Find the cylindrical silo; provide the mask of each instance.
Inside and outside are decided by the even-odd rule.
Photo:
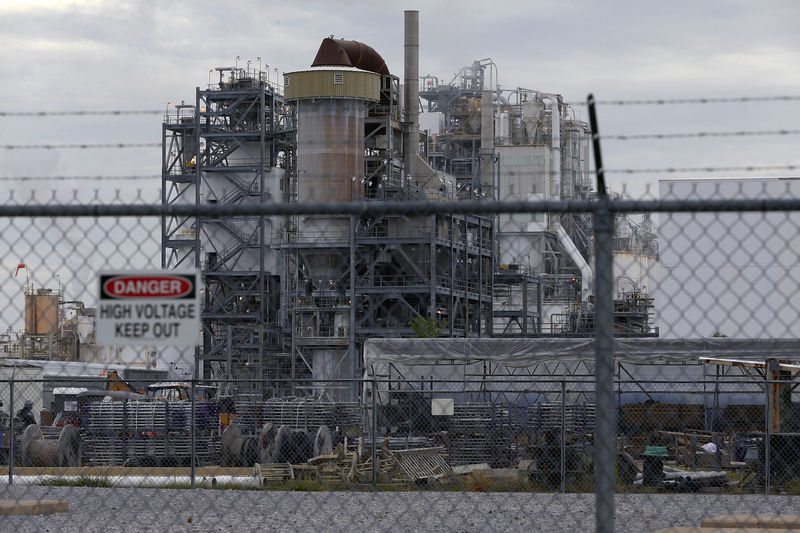
[[[344,66],[322,66],[303,71],[288,73],[285,77],[285,99],[297,102],[297,143],[298,201],[304,203],[345,202],[362,198],[364,187],[364,123],[369,102],[378,101],[380,93],[380,74]],[[349,217],[322,215],[310,215],[300,219],[298,241],[314,245],[300,250],[312,281],[318,287],[337,280],[345,263],[345,256],[336,250],[320,248],[321,244],[346,246],[349,234]]]
[[[34,293],[26,293],[25,298],[25,333],[31,335],[36,335],[57,334],[58,330],[58,306],[59,298],[58,294],[53,293],[51,289],[39,289]]]
[[[298,201],[304,203],[331,202],[345,202],[361,198],[363,189],[361,181],[364,173],[364,124],[367,104],[366,100],[346,98],[328,98],[317,100],[302,100],[297,102],[297,125]]]

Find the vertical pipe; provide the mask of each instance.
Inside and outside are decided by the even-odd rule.
[[[419,127],[418,123],[419,107],[419,12],[415,10],[405,10],[404,16],[404,105],[406,112],[407,130],[405,147],[406,153],[406,175],[415,175],[419,146]]]
[[[480,165],[479,169],[480,173],[480,191],[485,193],[485,188],[491,186],[494,146],[494,107],[492,90],[482,90],[481,97],[481,114]]]
[[[372,384],[372,425],[371,451],[372,461],[372,480],[373,484],[377,484],[377,451],[376,447],[377,437],[377,414],[376,410],[377,402],[377,385],[374,367],[373,369]]]
[[[10,390],[9,408],[10,410],[9,438],[10,444],[8,466],[9,464],[8,479],[8,484],[13,485],[13,469],[15,457],[15,445],[14,402],[14,384],[16,365],[14,365],[9,386]]]
[[[483,297],[484,291],[483,283],[484,277],[484,271],[483,256],[482,252],[484,248],[483,229],[482,218],[477,218],[478,242],[478,252],[477,256],[478,268],[478,281],[477,285],[478,297],[478,310],[477,323],[478,337],[482,337],[482,333],[484,317],[483,311],[484,307]]]
[[[550,104],[551,112],[551,148],[550,152],[551,156],[550,191],[549,199],[559,200],[561,196],[560,190],[561,174],[560,124],[560,114],[558,96],[542,93],[542,99]],[[558,217],[558,214],[553,214],[552,217]]]
[[[764,448],[764,474],[765,494],[769,495],[771,488],[771,471],[770,467],[771,435],[771,405],[770,361],[767,361],[764,374],[765,378],[765,386],[764,388],[766,396],[765,411],[765,425]]]
[[[528,289],[527,276],[523,276],[522,283],[522,304],[523,320],[521,326],[521,332],[523,336],[526,336],[528,332]]]
[[[430,262],[430,267],[429,271],[430,275],[430,301],[429,314],[430,318],[436,320],[437,316],[436,287],[437,280],[436,267],[436,224],[437,218],[435,214],[431,214],[429,220],[430,242],[429,246]]]
[[[291,343],[291,360],[290,383],[290,388],[292,397],[296,394],[296,370],[297,348],[296,342],[297,336],[297,315],[296,308],[299,301],[299,286],[300,282],[299,261],[299,253],[296,248],[293,252],[294,256],[293,267],[294,287],[294,301],[291,307],[290,335]]]
[[[128,399],[124,399],[122,407],[122,429],[123,427],[122,436],[122,464],[124,465],[128,458],[127,447],[128,422],[127,409],[128,403]]]
[[[201,205],[201,200],[200,194],[203,158],[200,151],[201,123],[200,108],[201,95],[199,87],[196,89],[195,122],[196,134],[194,138],[196,159],[194,169],[195,205]],[[202,217],[195,217],[195,241],[194,245],[195,265],[196,268],[201,268],[200,237],[202,230]]]
[[[539,274],[537,284],[537,330],[538,336],[542,337],[542,323],[543,319],[542,315],[543,311],[542,301],[543,293],[542,280],[542,276]]]
[[[232,327],[229,323],[226,327],[226,361],[227,369],[226,367],[227,379],[229,380],[233,378],[232,363]],[[227,381],[225,385],[226,393],[230,395],[230,381]]]
[[[622,373],[621,370],[621,364],[619,361],[616,365],[615,379],[617,386],[617,394],[616,407],[615,411],[621,415],[622,403],[621,378]]]
[[[190,469],[190,477],[191,489],[195,490],[195,478],[196,470],[195,472],[196,460],[196,409],[195,390],[197,375],[197,364],[195,364],[195,372],[192,378],[191,385],[191,418],[190,437],[191,441],[190,462],[191,462]]]
[[[358,402],[358,384],[355,380],[359,373],[359,355],[356,348],[355,340],[356,318],[355,308],[356,304],[356,269],[355,246],[355,238],[356,220],[355,215],[350,215],[350,226],[349,239],[350,243],[349,258],[350,293],[349,310],[349,329],[348,333],[349,341],[350,365],[350,402]]]
[[[167,191],[167,135],[166,122],[167,118],[166,116],[162,125],[162,153],[161,157],[162,165],[162,183],[161,200],[162,206],[167,206]],[[161,267],[162,269],[166,268],[167,256],[167,247],[166,249],[167,233],[166,216],[161,216]]]
[[[175,463],[175,457],[172,453],[170,438],[170,416],[169,401],[163,402],[164,408],[165,432],[164,430],[165,448],[165,457],[172,457],[172,462]],[[136,451],[135,442],[134,440],[133,447],[133,454],[135,457]],[[138,420],[135,419],[134,424],[137,424]]]
[[[259,264],[258,281],[259,299],[258,322],[258,365],[259,391],[263,399],[264,375],[264,326],[267,321],[268,312],[266,307],[268,299],[266,294],[265,271],[265,252],[267,247],[266,236],[266,218],[262,215],[259,219]],[[265,111],[267,106],[266,95],[267,86],[260,78],[259,83],[259,166],[257,175],[259,190],[259,201],[262,206],[266,202],[265,179],[265,171],[266,149],[265,145],[266,133]],[[271,248],[271,241],[269,247]]]
[[[449,331],[449,336],[452,337],[454,332],[455,304],[454,290],[455,286],[455,263],[456,259],[455,242],[455,236],[456,226],[452,212],[449,216],[449,234],[450,240],[449,247],[450,262],[449,283],[450,287],[449,294],[448,323]]]
[[[464,223],[464,233],[463,237],[464,255],[464,265],[463,269],[464,281],[464,296],[463,300],[465,305],[465,322],[464,337],[467,338],[470,336],[470,309],[469,286],[469,277],[470,273],[469,262],[469,225],[468,216],[465,214],[463,219]],[[475,173],[473,165],[473,179]]]
[[[613,216],[606,193],[594,99],[590,93],[587,100],[594,143],[594,152],[598,183],[598,197],[594,211],[594,229],[596,256],[595,261],[595,291],[596,295],[595,314],[595,382],[596,410],[595,505],[596,533],[614,533],[615,451],[615,425],[613,378]]]

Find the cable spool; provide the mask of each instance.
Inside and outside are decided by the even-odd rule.
[[[221,438],[221,462],[223,466],[232,466],[238,463],[242,449],[243,439],[241,430],[238,424],[229,424],[223,432]]]
[[[58,466],[67,467],[76,467],[81,465],[81,439],[79,431],[74,425],[65,425],[60,433],[57,445],[57,460]]]
[[[26,427],[21,438],[20,455],[22,466],[55,466],[54,461],[48,461],[50,455],[55,456],[55,453],[49,454],[49,449],[52,448],[54,453],[57,443],[53,442],[46,442],[42,440],[42,433],[38,425],[33,424]]]
[[[244,439],[241,449],[241,457],[240,455],[241,466],[245,466],[248,467],[258,463],[259,457],[258,439],[254,436],[249,436]]]
[[[38,467],[53,466],[80,466],[81,456],[81,439],[77,428],[71,425],[65,426],[61,431],[57,440],[44,440],[41,428],[34,424],[27,427],[23,433],[21,440],[20,453],[21,466],[34,466]]]
[[[275,436],[270,463],[287,462],[291,453],[288,448],[293,430],[287,425],[282,425]]]
[[[264,424],[258,438],[259,461],[262,463],[273,463],[275,437],[278,431],[277,426],[270,422]]]
[[[333,448],[333,440],[331,431],[327,426],[323,425],[318,428],[313,443],[313,456],[315,457],[323,455],[331,455]]]

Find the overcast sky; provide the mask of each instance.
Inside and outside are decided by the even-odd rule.
[[[169,102],[194,99],[194,87],[207,84],[210,68],[260,58],[272,74],[308,67],[324,37],[330,35],[363,41],[383,55],[391,71],[403,78],[403,9],[420,9],[420,71],[449,81],[460,67],[475,59],[492,58],[498,66],[501,87],[522,87],[560,93],[569,101],[583,101],[590,91],[599,99],[632,99],[800,95],[800,3],[793,1],[595,1],[480,2],[468,0],[430,2],[420,5],[396,1],[230,1],[184,1],[0,0],[0,59],[4,82],[0,87],[0,111],[162,109]],[[791,102],[656,106],[605,106],[599,109],[600,133],[617,134],[799,129],[800,101]],[[605,165],[608,169],[800,164],[796,135],[725,138],[603,142]],[[0,145],[91,142],[159,142],[161,116],[147,115],[123,117],[0,117]],[[159,175],[159,148],[118,150],[0,150],[0,176],[99,175]],[[609,175],[611,182],[618,190],[624,182],[637,197],[660,177],[800,174],[797,170],[751,173]],[[35,189],[75,186],[77,182],[35,183]],[[8,185],[27,193],[33,183]],[[158,189],[158,179],[137,184]],[[98,182],[84,182],[76,185],[94,188]]]
[[[487,57],[497,63],[502,88],[522,87],[562,94],[568,102],[582,102],[591,91],[599,100],[800,96],[800,1],[651,1],[428,1],[424,5],[395,1],[184,1],[0,0],[0,112],[29,111],[165,109],[168,102],[194,101],[195,87],[207,85],[210,68],[251,61],[269,65],[270,76],[310,66],[322,39],[329,35],[366,42],[382,54],[392,72],[403,78],[403,9],[420,9],[420,71],[448,82],[462,66]],[[80,201],[160,202],[160,149],[7,150],[5,145],[161,142],[161,115],[84,117],[0,117],[0,178],[27,176],[154,176],[138,181],[1,181],[0,201],[27,201],[33,193],[40,202],[65,201],[77,193]],[[159,221],[142,222],[139,234],[131,234],[129,226],[114,222],[1,220],[0,227],[2,270],[13,274],[19,261],[29,263],[28,271],[0,286],[0,299],[20,303],[25,274],[37,277],[37,286],[55,287],[57,272],[69,295],[92,302],[95,272],[111,268],[159,266]],[[799,130],[800,100],[785,102],[654,106],[602,106],[598,109],[601,134],[615,135],[782,130]],[[800,165],[799,135],[603,142],[605,167],[615,169]],[[619,192],[625,185],[634,198],[656,193],[659,178],[754,176],[800,176],[799,170],[757,172],[609,174],[609,183]],[[22,317],[18,310],[2,304],[4,321],[17,328]],[[101,254],[104,245],[124,254]],[[588,117],[583,106],[575,106],[580,117]]]

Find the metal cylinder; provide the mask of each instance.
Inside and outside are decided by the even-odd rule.
[[[419,147],[419,12],[415,10],[405,10],[404,15],[404,104],[408,126],[405,146],[406,152],[406,173],[414,176]]]
[[[494,111],[493,94],[490,89],[484,89],[481,95],[481,142],[480,183],[481,187],[488,188],[493,187],[493,175],[492,171],[493,161],[492,156],[493,152],[494,132]],[[484,190],[483,193],[488,193],[488,190]]]
[[[361,198],[364,187],[364,122],[366,115],[367,100],[361,99],[320,98],[299,100],[297,106],[298,127],[297,140],[298,182],[298,202],[303,203],[328,202],[344,202]],[[315,215],[302,218],[300,224],[300,237],[304,242],[321,243],[346,243],[349,235],[349,218],[342,216],[323,216]],[[340,277],[346,258],[340,253],[310,248],[302,252],[312,282],[320,289]]]
[[[298,199],[299,203],[318,202],[346,202],[361,196],[364,167],[364,120],[366,116],[366,101],[361,99],[320,98],[319,100],[299,100],[297,107],[298,131],[297,136],[298,182]],[[352,178],[357,177],[357,184]]]
[[[35,294],[25,294],[25,333],[32,335],[56,334],[58,331],[58,302],[59,298],[57,294],[52,294],[50,289],[38,289]]]

